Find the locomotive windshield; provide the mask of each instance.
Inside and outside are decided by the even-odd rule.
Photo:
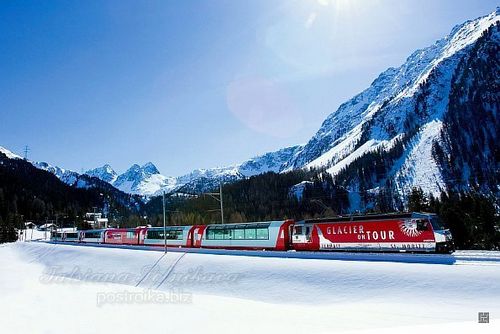
[[[416,218],[427,219],[431,222],[434,231],[435,230],[443,230],[448,229],[447,227],[442,221],[436,214],[416,213],[412,213],[412,217]]]
[[[438,216],[432,216],[430,220],[434,230],[444,230],[448,228],[445,225]]]

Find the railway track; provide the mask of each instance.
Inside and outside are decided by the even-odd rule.
[[[234,250],[200,248],[168,247],[166,252],[219,255],[260,257],[279,258],[323,260],[354,261],[385,262],[410,263],[435,264],[452,265],[496,265],[500,266],[500,252],[494,251],[483,251],[465,250],[457,251],[452,254],[433,254],[397,253],[347,252],[319,252],[285,251]],[[89,247],[112,248],[164,252],[164,248],[156,246],[130,245],[122,245],[104,244],[44,241],[36,241],[56,245],[68,245],[76,247]]]

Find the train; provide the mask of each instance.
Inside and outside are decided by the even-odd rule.
[[[67,242],[125,245],[141,245],[145,246],[226,249],[243,250],[298,251],[346,251],[391,252],[440,253],[452,253],[455,249],[452,236],[449,230],[435,213],[412,213],[375,215],[341,216],[332,218],[310,219],[298,221],[287,219],[288,220],[245,223],[158,227],[113,228],[64,232],[56,232],[51,235],[52,242],[62,241]]]

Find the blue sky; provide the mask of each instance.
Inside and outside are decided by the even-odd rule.
[[[398,66],[416,49],[428,46],[448,33],[454,25],[492,12],[499,3],[495,1],[425,0],[238,0],[134,1],[2,1],[0,7],[0,145],[20,154],[25,144],[31,148],[30,158],[79,171],[109,163],[120,173],[132,164],[153,161],[164,175],[177,176],[195,169],[229,165],[269,151],[305,142],[317,131],[323,120],[343,102],[367,87],[380,72],[391,66]]]

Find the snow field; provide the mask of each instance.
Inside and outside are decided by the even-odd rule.
[[[292,333],[346,331],[377,332],[417,332],[423,330],[472,330],[486,332],[500,329],[498,322],[500,311],[500,266],[493,263],[484,264],[478,263],[453,265],[266,258],[169,252],[166,256],[159,252],[17,242],[0,246],[3,273],[0,277],[2,314],[6,315],[7,329],[13,333],[67,333],[70,328],[72,332],[95,333],[109,330],[126,332],[139,331],[156,331],[163,328],[172,333],[183,331],[224,332],[267,332],[285,330]],[[477,312],[490,312],[490,324],[477,324]],[[144,296],[164,296],[164,299],[148,299]],[[177,298],[182,302],[168,302],[169,298]]]

